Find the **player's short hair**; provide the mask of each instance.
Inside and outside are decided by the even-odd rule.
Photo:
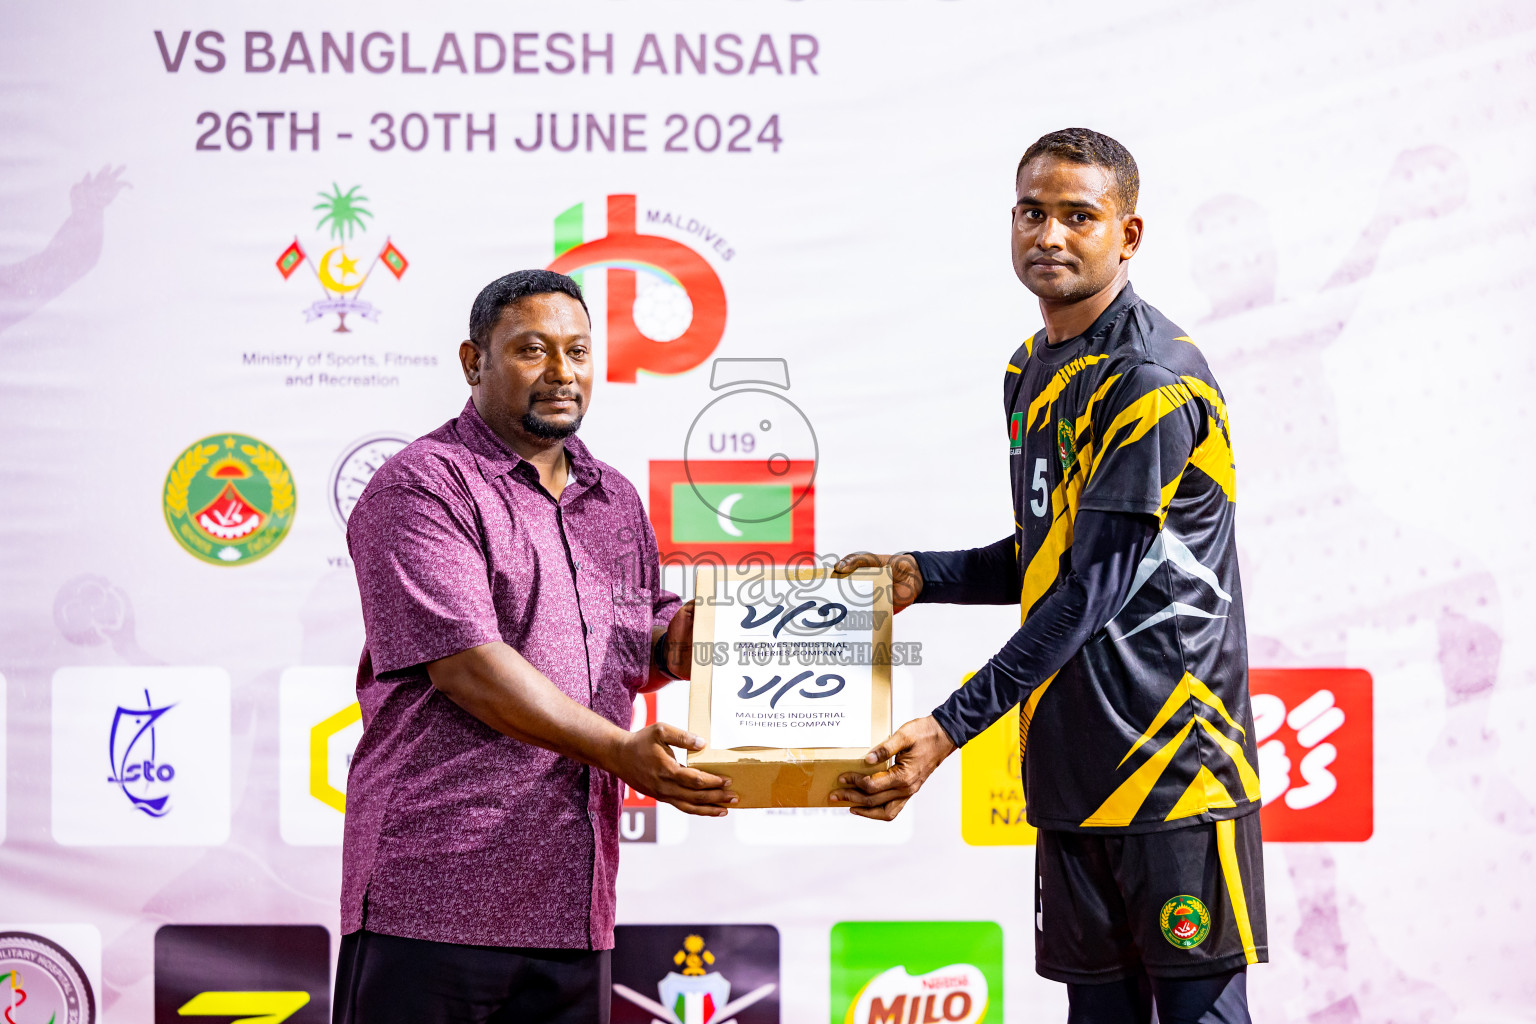
[[[568,295],[580,303],[590,322],[590,314],[579,286],[568,276],[547,270],[529,269],[507,274],[486,285],[480,292],[473,303],[469,320],[470,340],[479,348],[484,349],[505,308],[521,299],[534,295],[556,293]]]
[[[1135,213],[1139,190],[1139,172],[1135,161],[1127,149],[1115,139],[1085,128],[1068,128],[1044,135],[1026,150],[1016,170],[1016,180],[1026,164],[1038,157],[1049,156],[1077,163],[1102,167],[1115,176],[1117,197],[1123,214]]]

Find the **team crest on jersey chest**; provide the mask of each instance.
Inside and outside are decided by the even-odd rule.
[[[1057,426],[1057,442],[1058,454],[1062,470],[1066,473],[1076,461],[1077,455],[1074,434],[1070,425],[1066,419],[1060,419]]]

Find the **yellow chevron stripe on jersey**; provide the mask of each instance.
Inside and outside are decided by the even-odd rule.
[[[1021,765],[1023,755],[1027,742],[1028,733],[1033,716],[1045,692],[1059,673],[1059,669],[1032,691],[1029,697],[1025,700],[1020,709],[1020,747]]]
[[[1224,431],[1230,432],[1226,406],[1220,394],[1215,387],[1198,377],[1186,375],[1180,378],[1194,394],[1203,399],[1215,409],[1222,425]]]
[[[1174,479],[1162,488],[1159,498],[1159,507],[1157,515],[1160,530],[1165,525],[1170,504],[1181,485],[1184,472],[1188,465],[1187,461],[1185,467],[1181,469]]]
[[[1259,962],[1238,859],[1235,848],[1235,822],[1231,819],[1217,822],[1215,827],[1220,864],[1242,943],[1247,963],[1252,964]]]
[[[1247,735],[1245,729],[1231,717],[1220,698],[1203,682],[1186,672],[1185,679],[1189,681],[1191,696],[1217,711],[1228,725],[1240,733]]]
[[[1117,765],[1118,770],[1140,747],[1151,739],[1172,717],[1180,707],[1188,703],[1191,695],[1191,682],[1200,683],[1187,671],[1177,684],[1146,730],[1140,735]]]
[[[1072,545],[1076,509],[1081,496],[1084,480],[1083,474],[1070,472],[1052,492],[1050,499],[1050,508],[1059,510],[1044,541],[1034,554],[1023,575],[1020,600],[1021,624],[1034,605],[1047,591],[1059,575],[1061,558]]]
[[[1246,798],[1250,801],[1259,799],[1260,793],[1259,780],[1257,774],[1248,762],[1241,746],[1222,734],[1218,729],[1203,718],[1196,716],[1196,720],[1235,764]]]
[[[1160,777],[1192,730],[1195,721],[1204,721],[1195,716],[1178,733],[1132,773],[1104,802],[1092,815],[1081,823],[1081,827],[1121,827],[1131,823]]]
[[[1095,406],[1108,392],[1121,375],[1115,374],[1106,378],[1100,386],[1090,397],[1081,416],[1077,417],[1073,426],[1074,437],[1077,453],[1075,464],[1083,465],[1085,474],[1089,472],[1089,467],[1094,465],[1094,455],[1095,447],[1093,443],[1092,418]]]
[[[1203,764],[1190,785],[1163,820],[1170,821],[1201,814],[1213,808],[1235,808],[1236,804],[1220,781]]]
[[[1008,373],[1009,372],[1017,374],[1022,373],[1021,368],[1009,363],[1006,368]]]
[[[1191,454],[1188,464],[1200,470],[1219,485],[1230,501],[1235,501],[1235,467],[1234,458],[1224,432],[1213,417],[1207,417],[1209,426],[1206,439]]]
[[[1090,355],[1074,359],[1056,371],[1050,382],[1040,391],[1032,401],[1026,412],[1025,421],[1027,429],[1034,431],[1036,414],[1045,411],[1060,395],[1076,374],[1087,367],[1108,358],[1108,355]],[[1041,424],[1046,421],[1042,417]]]
[[[1134,443],[1146,434],[1160,419],[1194,399],[1194,395],[1189,388],[1180,383],[1161,386],[1148,392],[1121,411],[1101,435],[1105,446],[1095,457],[1092,470],[1097,471],[1098,464],[1109,450],[1109,443],[1121,429],[1130,426],[1130,431],[1114,448],[1121,448]]]
[[[1090,429],[1095,405],[1106,395],[1112,385],[1120,379],[1121,374],[1114,374],[1107,377],[1090,397],[1085,407],[1083,414],[1074,421],[1074,433],[1080,439],[1083,434]]]

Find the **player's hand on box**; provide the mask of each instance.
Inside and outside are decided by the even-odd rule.
[[[668,803],[687,813],[704,816],[725,816],[728,806],[737,803],[737,797],[731,790],[731,780],[686,767],[674,758],[671,747],[682,747],[689,750],[702,750],[705,745],[701,738],[667,723],[655,723],[632,733],[628,733],[613,756],[613,772],[637,791]]]
[[[847,576],[857,569],[890,567],[892,579],[892,612],[899,612],[913,603],[922,592],[924,581],[916,559],[911,554],[879,555],[866,552],[859,552],[844,557],[834,567],[831,574],[835,577]]]
[[[875,764],[894,758],[894,764],[889,770],[870,775],[852,773],[841,776],[839,782],[844,788],[833,791],[829,799],[835,804],[847,804],[853,814],[885,821],[893,820],[943,760],[957,748],[931,715],[907,723],[865,756],[866,763]]]

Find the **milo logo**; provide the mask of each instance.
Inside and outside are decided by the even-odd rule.
[[[953,1024],[975,1024],[983,1019],[988,1005],[988,987],[986,978],[977,966],[962,963],[949,965],[920,975],[909,975],[904,965],[893,967],[871,979],[851,1005],[844,1019],[846,1024],[905,1024],[909,1021],[946,1022]]]
[[[831,1019],[846,1024],[999,1024],[1004,1020],[1003,931],[997,923],[984,921],[839,922],[831,932]]]
[[[1189,949],[1199,945],[1209,933],[1211,922],[1211,915],[1204,903],[1194,896],[1182,895],[1168,900],[1161,909],[1159,922],[1162,933],[1171,945],[1183,949]]]

